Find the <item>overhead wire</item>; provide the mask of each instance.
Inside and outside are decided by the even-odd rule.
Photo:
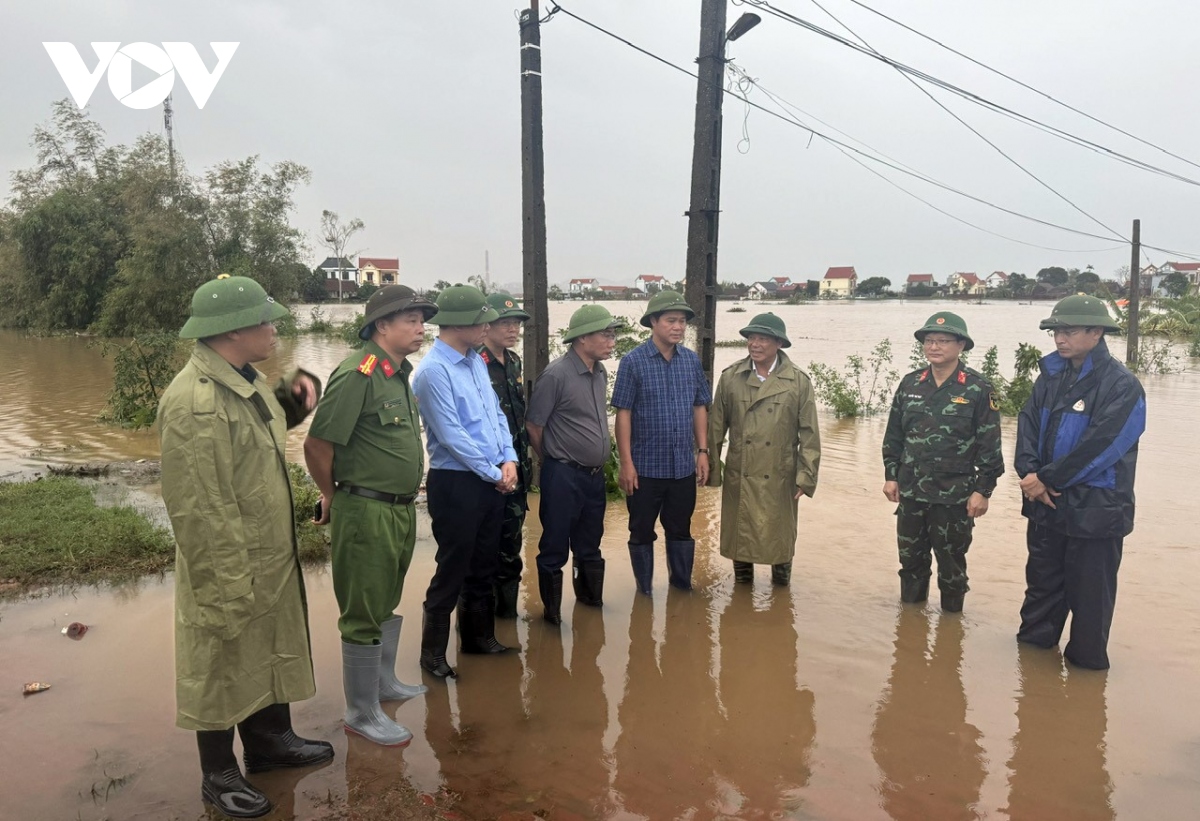
[[[1057,230],[1102,241],[1112,241],[1112,237],[1066,226],[1036,217],[1008,208],[941,182],[925,174],[875,156],[749,100],[745,100],[746,104],[788,124],[801,129],[831,144],[845,149],[861,157],[922,181],[928,184],[1003,213]],[[619,35],[574,13],[560,4],[553,3],[555,10],[615,40],[652,59],[702,83],[707,83],[695,73],[634,43]],[[718,88],[722,93],[737,97],[722,86]]]

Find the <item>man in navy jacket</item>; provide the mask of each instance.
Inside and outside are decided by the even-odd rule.
[[[1146,426],[1145,394],[1138,380],[1109,353],[1103,334],[1120,329],[1100,299],[1078,294],[1061,300],[1040,327],[1052,333],[1057,350],[1041,360],[1041,373],[1019,417],[1015,465],[1024,499],[1022,513],[1028,518],[1026,586],[1018,641],[1046,648],[1057,645],[1069,612],[1072,616],[1070,639],[1063,655],[1074,665],[1093,669],[1108,669],[1107,643],[1114,610],[1123,539],[1134,527],[1134,479],[1139,438]]]

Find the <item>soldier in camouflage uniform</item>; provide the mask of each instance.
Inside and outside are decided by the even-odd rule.
[[[518,482],[515,490],[507,497],[501,536],[499,567],[493,582],[496,603],[495,616],[505,618],[515,618],[519,586],[522,570],[523,525],[528,507],[527,500],[528,485],[532,477],[529,442],[525,424],[526,400],[522,378],[522,360],[515,350],[523,323],[531,318],[508,293],[494,293],[488,297],[488,302],[500,316],[490,324],[484,343],[477,349],[487,366],[487,371],[512,435],[514,448],[518,456]]]
[[[999,410],[990,385],[980,374],[962,365],[959,356],[974,346],[963,320],[951,312],[938,312],[913,334],[922,344],[929,366],[904,376],[894,396],[882,450],[885,469],[884,495],[897,505],[897,524],[902,602],[924,602],[927,598],[932,554],[936,556],[942,610],[960,613],[968,586],[966,559],[975,519],[987,512],[989,499],[1004,468],[1000,444]]]

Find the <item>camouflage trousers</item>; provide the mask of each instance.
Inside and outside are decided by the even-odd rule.
[[[509,495],[506,500],[499,551],[499,566],[494,579],[495,584],[500,585],[508,581],[520,580],[523,567],[523,526],[526,515],[527,505],[526,491],[521,490]]]
[[[939,589],[946,593],[964,593],[969,590],[966,555],[972,540],[973,520],[967,514],[965,504],[930,504],[902,498],[897,509],[897,538],[901,568],[899,572],[900,578],[923,582],[931,576],[931,553],[937,560]]]

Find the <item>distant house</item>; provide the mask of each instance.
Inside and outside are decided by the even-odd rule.
[[[778,284],[773,280],[763,281],[753,283],[749,288],[747,294],[747,298],[752,299],[769,299],[776,298],[778,294]]]
[[[570,280],[568,290],[568,294],[580,295],[592,290],[599,288],[599,280],[595,278],[575,278]]]
[[[790,299],[798,293],[806,290],[806,285],[802,283],[789,283],[779,286],[776,290],[776,297],[783,299]]]
[[[666,281],[664,275],[648,274],[643,274],[634,281],[634,287],[646,293],[650,293],[659,291],[667,287]]]
[[[605,298],[612,299],[636,299],[645,295],[641,289],[628,286],[618,285],[601,285],[599,288]]]
[[[792,284],[791,278],[787,276],[777,276],[772,278],[772,281],[780,288],[788,286]]]
[[[933,274],[909,274],[904,286],[904,290],[906,293],[915,286],[924,286],[930,288],[936,287]]]
[[[947,286],[951,293],[973,295],[981,295],[986,293],[986,286],[974,272],[955,272],[947,277]]]
[[[329,257],[317,267],[325,273],[324,285],[327,293],[334,297],[352,296],[357,292],[360,280],[358,267],[348,259]]]
[[[399,258],[368,258],[359,256],[358,265],[360,276],[360,282],[378,287],[399,282]]]
[[[1009,277],[1008,273],[1001,271],[994,271],[983,280],[985,285],[989,290],[1007,286]]]
[[[1166,292],[1163,286],[1165,279],[1172,274],[1179,273],[1186,277],[1188,281],[1193,288],[1197,285],[1200,278],[1200,262],[1166,262],[1155,271],[1149,278],[1151,284],[1150,293],[1157,296],[1165,296]],[[1146,273],[1142,272],[1142,283],[1147,282]]]
[[[819,296],[824,297],[828,296],[845,297],[852,296],[857,286],[857,275],[853,266],[843,266],[839,267],[830,267],[821,281],[819,288]]]

